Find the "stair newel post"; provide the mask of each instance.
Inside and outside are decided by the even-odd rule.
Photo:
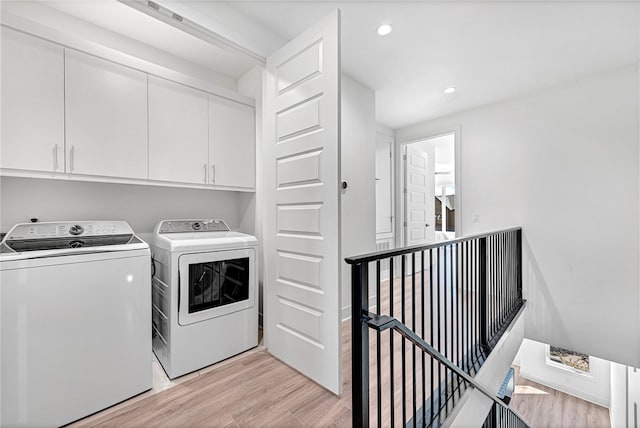
[[[523,265],[523,250],[522,233],[522,229],[518,229],[516,232],[516,243],[517,273],[517,288],[518,300],[521,301],[523,297],[522,290],[522,283],[523,279],[522,275]]]
[[[484,351],[489,352],[488,323],[488,313],[487,270],[488,261],[487,258],[487,237],[483,237],[479,239],[478,253],[479,285],[479,300],[480,304],[479,310],[480,326],[480,345]]]
[[[352,331],[352,407],[353,411],[352,426],[356,428],[369,427],[369,359],[368,308],[369,293],[368,274],[368,263],[364,262],[352,265],[351,291],[352,301],[351,327]]]

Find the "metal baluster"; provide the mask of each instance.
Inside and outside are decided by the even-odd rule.
[[[454,301],[455,297],[454,288],[454,275],[453,270],[454,262],[454,258],[453,245],[448,245],[450,257],[449,258],[449,272],[450,278],[449,282],[450,288],[450,360],[454,361],[454,344],[456,339],[454,333],[454,306],[455,308]],[[454,402],[455,404],[454,385],[454,380],[452,376],[451,389],[452,395],[454,398]]]
[[[443,300],[442,304],[443,308],[443,322],[444,332],[443,330],[444,345],[442,353],[446,358],[450,358],[448,354],[448,335],[447,322],[448,318],[447,313],[447,272],[448,260],[447,255],[446,246],[442,247],[443,257],[443,283],[442,287],[443,293]],[[447,379],[448,381],[448,372],[445,366],[444,393],[445,404],[446,403],[448,394]]]
[[[421,336],[424,340],[426,338],[425,331],[425,258],[424,251],[421,251]],[[426,386],[425,388],[426,381],[426,369],[425,352],[422,352],[421,360],[422,366],[422,398],[421,402],[422,406],[422,420],[423,426],[426,422]]]
[[[394,384],[394,350],[393,331],[389,331],[390,355],[390,409],[391,427],[395,427],[395,423]],[[394,284],[395,280],[394,275],[394,258],[390,257],[390,289],[389,293],[390,307],[390,316],[394,317]]]
[[[433,250],[429,249],[430,282],[429,286],[430,290],[430,343],[433,347],[434,341],[434,310],[433,303],[434,289],[433,291],[434,283],[433,254]],[[431,386],[430,403],[430,420],[433,421],[434,415],[434,359],[430,356],[430,382]]]
[[[478,245],[478,253],[477,257],[478,269],[478,283],[480,303],[479,309],[480,329],[480,336],[479,341],[480,345],[484,347],[488,346],[488,309],[487,280],[487,238],[480,238]]]
[[[412,367],[413,371],[412,382],[412,400],[413,407],[412,417],[414,428],[416,425],[417,402],[416,371],[416,352],[417,350],[415,344],[412,344]],[[416,332],[416,301],[415,303],[416,295],[415,272],[416,271],[415,256],[415,252],[411,253],[412,285],[411,283],[412,289],[411,291],[412,295],[412,331]]]
[[[406,344],[406,340],[403,335],[401,340],[402,378],[402,421],[404,427],[407,421],[406,414]],[[401,255],[401,322],[406,325],[405,313],[406,307],[405,285],[406,269],[406,255]]]
[[[381,428],[382,422],[382,393],[381,370],[381,332],[377,330],[376,353],[377,362],[376,366],[377,372],[377,426]],[[376,309],[378,314],[382,314],[381,301],[381,261],[377,259],[376,264]]]
[[[473,295],[471,276],[471,268],[472,264],[470,258],[470,251],[471,241],[466,241],[465,252],[465,261],[467,288],[468,297],[467,300],[467,323],[466,327],[468,364],[467,369],[471,375],[472,359],[472,351],[473,343],[471,325],[473,309],[472,303]]]
[[[462,369],[461,354],[461,346],[462,337],[460,327],[461,320],[461,315],[460,308],[461,304],[460,299],[462,298],[463,294],[460,282],[460,246],[457,242],[455,245],[456,263],[455,262],[456,270],[456,362],[458,366]]]
[[[437,263],[436,268],[436,276],[437,308],[437,350],[442,354],[441,337],[441,311],[440,313],[441,299],[440,291],[441,287],[440,280],[441,275],[440,268],[440,258],[441,248],[439,247],[436,254]],[[442,383],[442,371],[439,363],[438,372],[438,405],[441,409],[442,401],[442,393],[441,389]]]

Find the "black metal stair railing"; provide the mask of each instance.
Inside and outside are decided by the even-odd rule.
[[[448,414],[470,383],[445,364],[404,335],[397,336],[397,329],[376,329],[369,322],[379,316],[397,317],[399,322],[458,370],[470,377],[474,376],[522,306],[522,228],[505,230],[428,245],[389,250],[345,259],[352,267],[352,332],[353,426],[438,426]],[[370,277],[375,285],[370,289]]]
[[[524,428],[528,427],[525,421],[512,409],[458,367],[451,362],[406,326],[393,317],[373,315],[366,323],[377,332],[387,331],[396,332],[434,360],[437,365],[447,369],[450,373],[451,391],[458,389],[460,393],[456,394],[452,392],[451,400],[444,400],[455,406],[456,397],[460,398],[462,391],[469,387],[476,389],[493,401],[490,412],[485,419],[483,427],[491,428],[495,427]],[[429,412],[424,410],[415,415],[416,425],[429,426],[437,422],[434,418],[438,416],[435,412]],[[407,425],[414,426],[413,420]]]

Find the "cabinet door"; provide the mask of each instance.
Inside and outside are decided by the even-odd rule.
[[[67,171],[73,173],[128,178],[146,179],[148,175],[147,132],[147,79],[146,74],[108,61],[74,51],[65,50],[65,89]]]
[[[210,143],[209,158],[211,169],[211,183],[220,186],[227,186],[254,189],[255,185],[255,111],[252,107],[218,97],[209,96],[209,139]]]
[[[208,183],[208,96],[204,93],[169,81],[149,76],[149,178],[155,180],[203,184]]]
[[[62,47],[3,27],[1,33],[1,140],[0,167],[18,169],[39,171],[64,172],[64,60]]]

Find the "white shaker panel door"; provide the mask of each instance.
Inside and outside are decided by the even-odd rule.
[[[208,97],[206,93],[175,83],[162,79],[149,76],[149,179],[156,180],[200,184],[206,184],[209,178],[208,163],[209,146],[208,139]]]
[[[433,161],[427,153],[414,145],[408,145],[405,163],[405,181],[406,191],[405,195],[406,229],[406,245],[410,246],[427,244],[435,241],[434,226],[434,196],[435,188],[433,167],[429,167]]]
[[[62,47],[34,37],[3,27],[1,31],[1,140],[0,167],[25,170],[55,172],[64,172],[64,56]]]
[[[269,57],[266,66],[265,111],[265,190],[267,211],[265,215],[265,336],[270,353],[336,394],[342,393],[341,323],[339,154],[340,150],[340,13],[336,11]]]
[[[220,186],[237,187],[251,189],[255,189],[255,108],[214,96],[209,96],[209,139],[210,143],[209,160],[211,170],[210,183]]]
[[[67,171],[71,173],[115,177],[144,179],[148,178],[147,132],[147,76],[143,73],[108,61],[67,49],[65,53],[65,91]]]

